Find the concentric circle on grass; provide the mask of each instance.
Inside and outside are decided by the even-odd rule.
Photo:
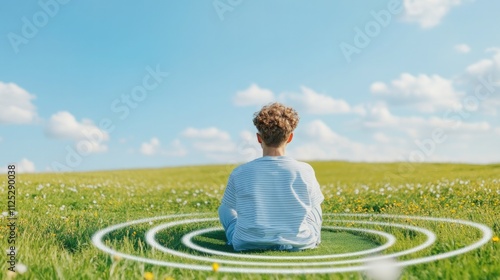
[[[443,218],[381,214],[379,215],[363,214],[325,214],[325,216],[354,217],[364,218],[371,217],[375,217],[395,219],[411,219],[464,225],[481,231],[482,235],[480,239],[469,245],[462,248],[439,254],[397,262],[393,265],[400,267],[430,262],[462,254],[478,248],[487,243],[493,235],[492,230],[487,226],[473,222],[462,220]],[[114,231],[134,225],[146,223],[153,221],[209,215],[209,213],[189,214],[170,215],[136,220],[114,225],[99,231],[92,238],[92,242],[96,247],[109,254],[127,259],[151,264],[171,267],[176,268],[206,271],[212,271],[212,265],[186,264],[187,263],[165,261],[136,256],[120,252],[109,247],[104,244],[103,239],[106,235]],[[367,265],[323,267],[316,267],[312,268],[306,266],[313,266],[315,263],[306,263],[305,267],[290,267],[282,268],[262,267],[256,268],[228,266],[222,266],[217,270],[221,272],[244,273],[275,274],[301,274],[324,273],[351,272],[367,270],[371,267]],[[373,261],[401,255],[404,251],[397,253],[368,258],[364,258],[364,261]],[[362,262],[361,259],[338,261],[335,264],[358,262]],[[366,221],[349,221],[364,224],[375,224],[380,222]],[[411,226],[392,223],[387,223],[394,227],[403,226],[410,228]],[[427,242],[409,250],[414,250],[418,247],[423,245],[433,239],[428,238]],[[322,262],[321,265],[330,265],[335,262]],[[425,230],[431,233],[434,237],[431,246],[435,239],[434,234],[426,229],[418,228],[421,230]],[[270,263],[265,263],[266,266],[271,266]],[[208,218],[207,220],[212,220],[215,218]],[[246,266],[247,264],[256,262],[246,262]],[[282,266],[286,263],[278,263]],[[154,233],[150,236],[154,237]],[[212,261],[216,260],[209,258]]]
[[[403,251],[386,255],[338,261],[308,262],[279,262],[275,263],[271,262],[239,261],[233,260],[219,259],[210,257],[198,256],[182,252],[163,246],[156,241],[155,237],[158,231],[174,227],[180,225],[205,222],[216,220],[218,218],[192,219],[177,221],[159,225],[149,230],[146,234],[146,241],[149,245],[158,250],[168,254],[189,259],[201,261],[222,263],[236,265],[259,266],[312,266],[331,265],[348,264],[366,262],[401,256],[417,252],[430,246],[435,242],[436,236],[428,230],[414,226],[380,222],[364,221],[342,220],[328,220],[325,222],[343,222],[386,226],[395,227],[417,231],[422,233],[427,236],[427,240],[422,244],[413,248]],[[257,259],[279,260],[284,259],[304,259],[304,256],[291,256],[287,257],[281,256],[263,256],[240,254],[234,254],[226,253],[223,255],[233,257]],[[330,258],[337,255],[327,255],[323,256],[310,256],[310,259]],[[347,253],[344,256],[350,257],[353,253]]]
[[[322,229],[352,231],[368,233],[381,236],[386,239],[386,243],[371,249],[361,251],[338,254],[305,256],[293,256],[285,257],[287,256],[274,257],[250,255],[225,252],[206,248],[193,243],[192,239],[196,236],[211,232],[223,230],[221,227],[214,227],[190,232],[190,233],[183,236],[182,243],[187,247],[194,250],[210,254],[240,258],[267,259],[299,259],[304,260],[313,259],[340,258],[371,254],[379,252],[384,250],[395,244],[397,238],[393,235],[385,232],[374,230],[360,228],[356,228],[335,226],[323,226]]]

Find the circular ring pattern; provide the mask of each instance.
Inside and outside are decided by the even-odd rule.
[[[242,273],[275,274],[304,274],[323,273],[356,272],[370,269],[370,265],[339,266],[329,267],[318,267],[312,268],[307,266],[320,265],[345,264],[372,261],[395,257],[416,252],[425,248],[433,244],[436,240],[435,235],[430,231],[426,229],[402,224],[368,221],[350,220],[339,220],[337,221],[374,225],[383,225],[404,228],[411,230],[418,231],[427,235],[427,240],[422,244],[411,249],[391,254],[360,259],[338,261],[334,262],[320,262],[316,263],[308,262],[302,262],[302,267],[272,268],[273,264],[269,262],[263,263],[266,267],[253,268],[251,267],[221,266],[218,270],[219,272]],[[369,218],[398,219],[410,219],[443,223],[449,223],[462,225],[474,228],[482,232],[482,237],[471,244],[455,250],[434,255],[427,256],[396,262],[395,261],[394,266],[401,267],[430,262],[455,256],[465,253],[478,248],[487,243],[493,237],[493,231],[485,225],[469,221],[454,219],[416,216],[381,214],[376,215],[370,214],[325,214],[325,216]],[[162,216],[131,221],[111,226],[101,230],[94,234],[92,241],[95,246],[106,253],[127,259],[155,265],[166,266],[174,268],[187,269],[203,271],[212,271],[212,265],[189,264],[185,263],[159,260],[142,257],[120,252],[106,245],[103,240],[106,235],[114,231],[134,225],[163,220],[210,215],[212,213],[197,213],[195,214],[183,214]],[[188,224],[194,222],[213,221],[214,218],[198,219],[189,219],[160,225],[148,231],[146,235],[146,239],[149,244],[158,244],[154,238],[156,232],[164,228],[171,227],[173,223],[182,224]],[[238,262],[237,265],[252,265],[258,262],[248,262],[224,260],[226,263],[231,262]],[[273,263],[281,266],[290,265],[286,263]],[[213,258],[208,258],[202,261],[217,261]],[[160,250],[161,246],[156,248]],[[174,251],[178,253],[182,252]]]
[[[237,265],[264,266],[308,266],[331,265],[346,264],[376,261],[382,259],[392,258],[416,252],[428,247],[434,243],[436,239],[436,236],[428,230],[421,228],[407,225],[393,224],[381,222],[342,220],[330,220],[330,222],[344,222],[377,225],[397,227],[421,232],[427,236],[427,240],[422,244],[408,250],[386,255],[348,260],[338,261],[310,262],[286,262],[288,263],[281,262],[277,263],[267,262],[257,262],[239,261],[220,259],[193,255],[171,249],[158,243],[155,238],[158,231],[163,230],[180,225],[201,222],[206,222],[216,220],[217,218],[207,219],[194,219],[184,220],[163,224],[153,228],[146,233],[146,241],[149,245],[158,250],[168,254],[189,259],[201,261],[223,263]],[[241,254],[236,256],[257,259],[279,260],[282,259],[294,259],[298,257],[294,256],[285,257],[281,256],[267,256],[245,255]],[[311,256],[311,259],[325,258],[325,256]],[[226,254],[226,256],[235,256],[230,254]],[[346,255],[350,256],[350,252]]]
[[[282,256],[278,259],[303,259],[338,258],[349,257],[376,253],[384,250],[390,247],[396,243],[396,236],[380,231],[361,228],[357,228],[333,226],[323,226],[322,229],[338,230],[363,232],[381,236],[385,238],[387,242],[384,244],[371,249],[349,253],[325,255],[302,256],[284,257]],[[275,259],[279,257],[272,257],[248,255],[229,253],[216,250],[211,250],[193,243],[192,239],[196,236],[211,232],[223,230],[221,226],[204,229],[190,232],[189,234],[183,236],[182,243],[189,248],[197,251],[215,255],[229,256],[241,258]]]

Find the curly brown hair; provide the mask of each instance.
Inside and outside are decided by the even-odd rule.
[[[284,143],[295,129],[299,122],[299,115],[294,109],[277,102],[265,106],[258,112],[254,114],[253,124],[255,125],[265,144],[270,147],[278,147]]]

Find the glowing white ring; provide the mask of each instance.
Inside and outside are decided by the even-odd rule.
[[[309,262],[290,262],[286,263],[282,262],[277,263],[263,262],[238,261],[199,256],[192,255],[174,250],[160,244],[156,241],[155,237],[158,231],[180,225],[201,222],[206,222],[215,220],[218,218],[208,218],[204,219],[194,219],[172,222],[160,225],[149,230],[146,234],[146,242],[154,248],[168,254],[194,260],[238,265],[259,266],[309,266],[330,265],[347,264],[373,261],[405,255],[417,252],[428,247],[434,243],[436,239],[434,233],[422,228],[407,225],[393,224],[382,222],[343,220],[330,220],[330,222],[344,222],[397,227],[418,231],[426,235],[427,239],[423,244],[404,251],[399,252],[386,255],[368,257],[357,259],[337,261]],[[268,256],[242,255],[238,255],[238,257],[244,256],[256,259],[263,258],[273,260],[277,260],[287,258],[297,258],[295,257]],[[312,256],[315,257],[321,258],[324,256]]]
[[[382,236],[386,238],[386,243],[371,249],[361,251],[339,254],[324,255],[304,256],[293,256],[288,257],[284,256],[273,258],[271,259],[306,259],[339,258],[371,254],[382,251],[395,244],[396,240],[395,236],[381,231],[359,228],[332,226],[323,226],[322,229],[353,231],[357,231],[369,233],[376,235]],[[243,258],[270,259],[266,256],[261,256],[237,254],[208,249],[192,242],[192,239],[196,236],[210,232],[224,230],[220,227],[214,227],[205,229],[190,232],[190,233],[183,236],[182,243],[187,247],[194,250],[215,255],[229,256]]]
[[[337,214],[340,216],[347,216],[370,217],[377,216],[385,218],[410,219],[414,219],[441,222],[460,224],[473,227],[479,230],[483,233],[483,237],[477,241],[469,245],[459,249],[436,255],[398,262],[393,265],[401,267],[430,262],[462,254],[476,249],[489,242],[493,235],[493,231],[488,227],[482,224],[463,220],[444,218],[440,218],[413,216],[406,216],[382,214],[381,215],[359,214]],[[109,254],[127,259],[150,264],[185,269],[204,271],[212,271],[212,266],[208,265],[196,265],[156,260],[132,255],[119,252],[105,245],[102,240],[104,236],[113,231],[133,225],[159,220],[182,217],[195,216],[204,214],[180,214],[176,215],[171,215],[149,218],[126,222],[108,227],[97,232],[92,238],[93,244],[99,249]],[[271,268],[221,267],[217,270],[221,272],[238,273],[277,274],[301,274],[324,273],[356,272],[371,269],[366,265],[361,266],[338,267],[318,268],[285,268],[275,269]]]

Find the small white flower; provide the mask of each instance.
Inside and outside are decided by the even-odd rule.
[[[27,266],[21,263],[17,263],[15,267],[16,272],[20,273],[18,274],[23,274],[27,272],[28,269]]]
[[[11,254],[9,253],[13,252],[9,249],[7,249],[6,252],[7,254]],[[17,249],[12,251],[15,253],[16,255],[17,253]]]
[[[397,266],[397,262],[392,259],[378,259],[367,263],[368,269],[365,273],[368,279],[379,280],[395,280],[400,278],[401,272],[401,268]]]

